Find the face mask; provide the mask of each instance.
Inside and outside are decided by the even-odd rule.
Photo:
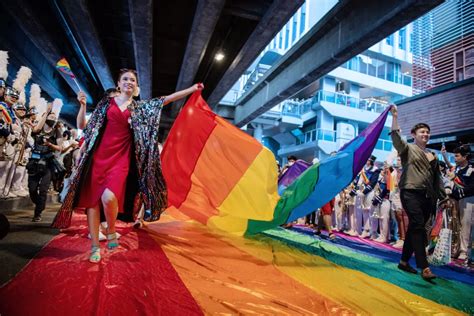
[[[289,164],[287,165],[291,166],[295,163],[292,161],[287,163]]]
[[[50,127],[55,126],[53,125],[57,122],[54,120],[46,120],[46,124],[50,126]]]

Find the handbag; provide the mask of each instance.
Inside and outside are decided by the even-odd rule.
[[[428,262],[432,265],[439,266],[448,264],[451,260],[451,250],[452,234],[452,230],[447,228],[447,219],[446,212],[443,212],[444,221],[444,228],[441,229],[439,233],[438,240],[432,255],[428,256]]]

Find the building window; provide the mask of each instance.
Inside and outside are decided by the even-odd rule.
[[[305,2],[301,8],[300,19],[300,28],[299,33],[300,31],[300,35],[304,32],[305,28],[306,16],[306,4]]]
[[[399,33],[399,41],[398,46],[399,48],[404,50],[406,47],[406,30],[407,29],[403,28],[401,29],[400,29],[398,33]]]
[[[285,47],[284,45],[285,50],[288,48],[289,44],[289,27],[288,23],[285,27]]]
[[[367,74],[367,65],[370,59],[370,58],[364,55],[359,55],[358,57],[359,61],[359,65],[358,63],[359,68],[358,70],[360,73]]]
[[[454,53],[454,63],[455,69],[454,80],[455,82],[474,77],[474,47],[470,47],[460,51]]]
[[[377,77],[381,79],[386,79],[386,63],[381,61],[377,61]]]
[[[296,39],[297,33],[297,20],[295,16],[293,17],[293,21],[292,38],[292,43],[294,43]]]
[[[389,36],[386,38],[386,44],[392,46],[393,46],[393,34]]]
[[[279,49],[282,49],[283,45],[283,40],[282,33],[280,30],[279,37],[279,41],[278,45]]]
[[[413,32],[414,31],[410,32],[410,41],[409,52],[412,53],[413,53],[414,40],[414,36]]]
[[[390,62],[388,62],[386,68],[386,78],[388,81],[395,82],[395,67],[394,63]]]
[[[372,59],[368,65],[368,75],[376,77],[376,72],[377,68],[376,67],[376,62],[378,62],[374,59]]]

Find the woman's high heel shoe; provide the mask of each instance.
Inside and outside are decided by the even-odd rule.
[[[107,242],[107,247],[109,250],[113,250],[117,248],[119,245],[117,238],[117,235],[114,231],[113,233],[106,234],[108,243]]]
[[[89,256],[89,261],[92,263],[99,263],[101,259],[100,248],[99,246],[92,246],[91,251],[90,258]]]

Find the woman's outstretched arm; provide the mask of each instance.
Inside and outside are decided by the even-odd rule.
[[[87,123],[86,116],[86,100],[87,98],[84,92],[80,91],[78,94],[77,98],[80,104],[80,108],[76,119],[76,124],[78,129],[83,129],[85,128]]]
[[[183,98],[195,92],[196,91],[201,90],[205,87],[202,83],[198,83],[186,89],[175,92],[173,94],[166,96],[164,100],[163,105],[167,105],[167,104]]]

